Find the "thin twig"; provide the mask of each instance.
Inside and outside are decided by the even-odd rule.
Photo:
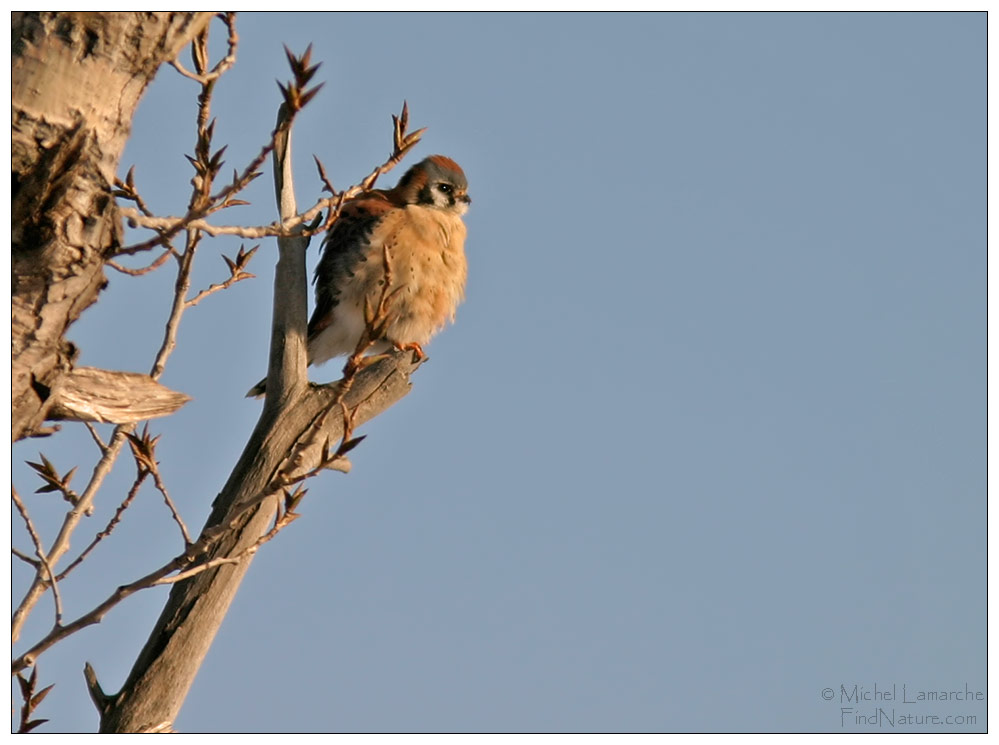
[[[284,528],[300,516],[299,514],[289,510],[281,512],[279,507],[279,513],[272,528],[258,539],[254,543],[233,556],[215,558],[169,577],[165,577],[153,583],[153,586],[159,585],[172,584],[225,564],[238,564],[254,554],[265,544],[271,540]]]
[[[84,422],[85,425],[100,450],[102,455],[107,452],[108,446],[103,441],[96,429],[95,425],[91,422]]]
[[[255,276],[244,269],[260,246],[255,246],[249,252],[242,245],[234,261],[223,254],[223,258],[230,271],[230,277],[222,283],[214,284],[198,293],[194,298],[186,301],[186,307],[192,307],[196,305],[202,300],[212,294],[227,289],[237,282],[247,279],[255,278]]]
[[[23,520],[34,545],[37,558],[48,577],[49,583],[52,589],[55,608],[55,626],[59,628],[62,618],[62,604],[57,582],[48,559],[45,553],[40,536],[35,528],[26,508],[16,489],[12,487],[11,495],[14,503]]]
[[[41,566],[40,562],[36,559],[32,558],[15,547],[11,546],[12,555],[37,569]]]
[[[220,291],[227,289],[237,282],[246,279],[253,277],[255,275],[245,275],[237,277],[231,277],[221,283],[212,284],[207,288],[201,291],[195,296],[184,303],[187,308],[194,307],[207,297]]]
[[[326,174],[325,167],[317,155],[312,155],[316,164],[320,179],[324,186],[324,190],[335,196],[337,193],[332,183]]]
[[[173,501],[170,497],[159,473],[158,467],[152,468],[152,475],[157,489],[162,495],[166,504],[171,512],[173,519],[178,525],[180,529],[186,545],[190,545],[192,543],[189,532],[178,511]]]
[[[216,64],[212,70],[203,74],[198,74],[189,71],[180,63],[178,57],[168,63],[182,75],[203,84],[216,80],[236,62],[236,53],[239,39],[234,23],[236,12],[229,12],[216,15],[227,25],[229,31],[228,42],[228,54]]]
[[[206,76],[198,75],[187,70],[179,60],[178,57],[168,62],[175,70],[185,77],[201,83],[206,82],[207,78]]]
[[[264,237],[278,235],[281,229],[266,231],[244,231],[234,226],[221,230],[217,230],[203,219],[219,209],[236,204],[229,199],[243,189],[251,182],[261,175],[260,168],[275,146],[272,139],[245,169],[242,174],[234,174],[233,181],[207,203],[197,208],[190,208],[184,217],[176,218],[164,218],[146,217],[132,208],[119,207],[121,214],[133,221],[136,225],[161,231],[159,235],[146,241],[119,249],[116,254],[133,254],[148,250],[169,240],[184,230],[198,230],[211,236],[224,235],[243,235],[243,237]]]
[[[212,210],[208,208],[190,211],[182,217],[148,217],[131,208],[123,207],[119,210],[137,225],[159,231],[159,235],[144,242],[120,249],[117,254],[132,254],[147,250],[185,229],[199,230],[210,236],[231,235],[247,238],[310,236],[327,232],[337,218],[344,203],[372,189],[377,179],[392,170],[419,141],[426,128],[407,134],[408,108],[404,105],[402,116],[393,117],[395,148],[387,160],[376,168],[360,183],[328,197],[320,198],[312,207],[283,222],[276,221],[267,225],[251,227],[231,225],[215,226],[203,220]],[[258,169],[274,147],[275,130],[271,139],[241,176],[235,176],[232,183],[212,198],[213,203],[222,202],[241,190],[259,175]],[[325,220],[303,231],[295,230],[301,226],[310,224],[325,211],[329,211]],[[324,186],[330,186],[328,179],[324,179]]]
[[[110,259],[104,263],[119,272],[131,276],[142,276],[162,266],[170,256],[178,257],[174,248],[168,244],[167,250],[152,263],[144,267],[136,269],[125,267]]]
[[[124,182],[119,179],[115,178],[115,186],[117,190],[114,192],[114,196],[121,198],[127,199],[134,202],[144,215],[149,216],[153,216],[154,212],[148,208],[135,186],[134,177],[135,166],[133,165],[126,174],[126,178]]]
[[[41,539],[16,488],[12,487],[11,494],[12,499],[23,521],[35,547],[36,555],[44,553]],[[41,555],[38,559],[42,559]]]
[[[135,428],[133,424],[117,426],[108,445],[107,450],[95,466],[87,486],[79,498],[74,508],[68,511],[58,534],[47,553],[47,559],[54,567],[69,548],[71,537],[82,517],[91,514],[96,493],[110,471],[125,440],[125,434]],[[16,642],[27,617],[47,588],[49,583],[44,571],[39,571],[12,617],[12,641]]]
[[[139,491],[140,486],[148,475],[148,470],[140,467],[136,478],[123,501],[118,507],[107,525],[95,537],[79,556],[75,559],[57,576],[56,580],[61,581],[87,557],[103,539],[109,536],[120,521],[123,514],[133,502]]]

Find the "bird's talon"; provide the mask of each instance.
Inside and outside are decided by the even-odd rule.
[[[413,355],[412,362],[419,362],[425,359],[426,355],[421,346],[418,342],[410,342],[408,343],[394,345],[401,351],[412,351]]]

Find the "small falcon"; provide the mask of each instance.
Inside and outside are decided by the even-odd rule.
[[[470,205],[465,174],[456,162],[442,155],[432,155],[409,169],[393,189],[371,191],[345,204],[340,215],[325,238],[323,254],[314,274],[316,305],[308,326],[308,364],[320,364],[336,356],[353,354],[366,327],[365,308],[377,308],[382,297],[387,297],[388,321],[380,338],[369,351],[376,354],[392,348],[411,349],[423,357],[423,346],[455,316],[457,306],[463,300],[467,269],[464,247],[466,228],[462,218]],[[385,292],[385,251],[390,258],[392,286]],[[264,390],[263,380],[247,396],[259,396]]]

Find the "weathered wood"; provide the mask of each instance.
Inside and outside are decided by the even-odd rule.
[[[115,423],[132,423],[169,415],[191,400],[187,395],[170,389],[154,380],[149,375],[131,372],[111,371],[87,367],[77,367],[66,374],[61,384],[53,393],[47,419]]]

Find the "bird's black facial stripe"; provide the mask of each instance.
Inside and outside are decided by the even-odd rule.
[[[421,204],[435,204],[432,187],[429,185],[423,187],[418,194],[418,202]]]

